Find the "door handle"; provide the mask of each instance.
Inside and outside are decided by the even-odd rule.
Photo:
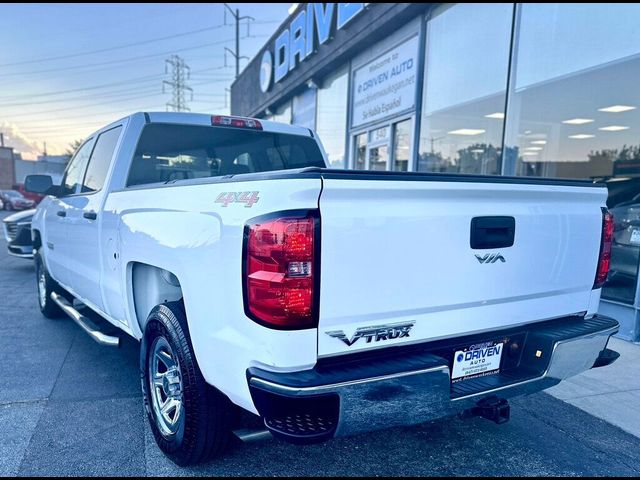
[[[97,216],[97,213],[93,211],[88,211],[90,212],[85,212],[83,213],[83,217],[90,220],[96,220]]]
[[[56,215],[60,217],[66,217],[66,211],[62,210],[56,212]]]
[[[506,216],[497,216],[493,217],[488,216],[484,217],[473,217],[471,223],[471,232],[470,245],[472,249],[490,249],[511,247],[514,243],[515,229],[515,218]]]

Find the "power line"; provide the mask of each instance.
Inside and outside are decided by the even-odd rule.
[[[130,115],[135,112],[142,111],[150,112],[153,111],[162,111],[162,108],[157,106],[159,104],[154,103],[152,107],[145,107],[139,106],[135,108],[129,108],[125,110],[118,110],[114,112],[107,112],[91,114],[81,116],[84,120],[95,117],[103,117],[108,115],[112,117],[121,113],[123,117]],[[56,116],[54,120],[56,121],[70,119],[78,119],[78,114],[70,116],[62,117]],[[101,122],[102,125],[107,123]],[[121,118],[120,116],[117,118]]]
[[[157,81],[160,75],[158,74],[153,74],[129,79],[105,84],[66,90],[33,94],[15,95],[0,97],[0,100],[6,99],[29,98],[48,96],[60,95],[68,93],[74,93],[113,87],[127,84],[131,82],[144,83]],[[206,83],[217,83],[220,81],[226,81],[229,79],[221,79],[217,81],[210,81]],[[202,72],[209,69],[203,69],[193,73]]]
[[[96,63],[54,68],[34,71],[22,72],[13,72],[0,75],[0,79],[7,77],[13,77],[18,76],[71,70],[97,66],[117,64],[149,58],[165,56],[186,51],[194,50],[223,44],[224,43],[232,41],[232,39],[223,39],[218,41],[189,47],[182,48],[155,54],[150,54],[103,62]]]
[[[95,108],[96,106],[107,105],[113,105],[113,100],[109,101],[100,103],[91,103],[86,105],[74,106],[36,112],[25,112],[9,115],[6,117],[14,118],[18,118],[27,116],[37,115],[41,115],[49,113],[54,113],[62,111],[66,111],[79,110],[87,108]],[[119,100],[122,101],[135,100],[141,98],[146,98],[159,95],[159,93],[154,93],[147,95],[138,95],[131,97],[123,98]]]
[[[0,99],[29,98],[64,94],[67,93],[73,93],[81,91],[95,90],[120,85],[126,84],[130,82],[135,82],[153,78],[156,81],[159,75],[153,74],[155,75],[150,75],[139,77],[129,79],[95,86],[65,90],[54,92],[38,93],[34,94],[14,95],[0,97]]]
[[[223,24],[213,26],[172,35],[145,40],[137,42],[105,48],[90,51],[82,52],[54,57],[48,57],[37,59],[1,64],[0,67],[14,66],[52,61],[78,57],[122,49],[134,46],[143,45],[160,41],[177,38],[200,33],[207,31],[215,30],[227,26],[224,24]]]
[[[134,93],[151,93],[152,90],[157,92],[157,87],[150,85],[149,86],[141,85],[137,87],[129,87],[123,90],[118,90],[111,92],[106,92],[100,93],[100,98],[109,98],[121,96],[124,94],[128,96]],[[7,108],[5,107],[28,106],[56,103],[67,103],[71,101],[87,99],[95,99],[96,96],[88,95],[86,96],[74,97],[51,100],[46,100],[35,102],[30,102],[10,103],[4,104],[0,103],[0,107]]]

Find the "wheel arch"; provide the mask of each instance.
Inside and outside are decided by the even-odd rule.
[[[42,245],[42,241],[40,231],[37,229],[33,229],[31,235],[32,239],[33,247],[34,250],[38,250]]]
[[[134,261],[127,264],[128,288],[128,297],[132,314],[140,331],[140,338],[143,334],[149,314],[156,305],[183,299],[182,285],[177,275],[170,270],[141,262]]]

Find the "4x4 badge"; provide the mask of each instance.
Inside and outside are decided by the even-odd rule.
[[[365,338],[367,343],[375,342],[394,339],[409,337],[409,333],[416,322],[404,322],[384,325],[358,328],[349,340],[342,330],[325,332],[327,335],[340,340],[350,347],[361,338]]]

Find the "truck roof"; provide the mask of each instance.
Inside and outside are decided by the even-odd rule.
[[[190,112],[137,112],[122,118],[110,125],[120,122],[126,118],[131,118],[138,115],[144,115],[146,123],[165,123],[187,125],[211,126],[211,118],[219,114],[192,113]],[[308,128],[260,119],[254,119],[261,123],[264,131],[314,137],[313,132]],[[237,118],[251,118],[229,115],[219,115]],[[104,130],[109,126],[99,129]]]

